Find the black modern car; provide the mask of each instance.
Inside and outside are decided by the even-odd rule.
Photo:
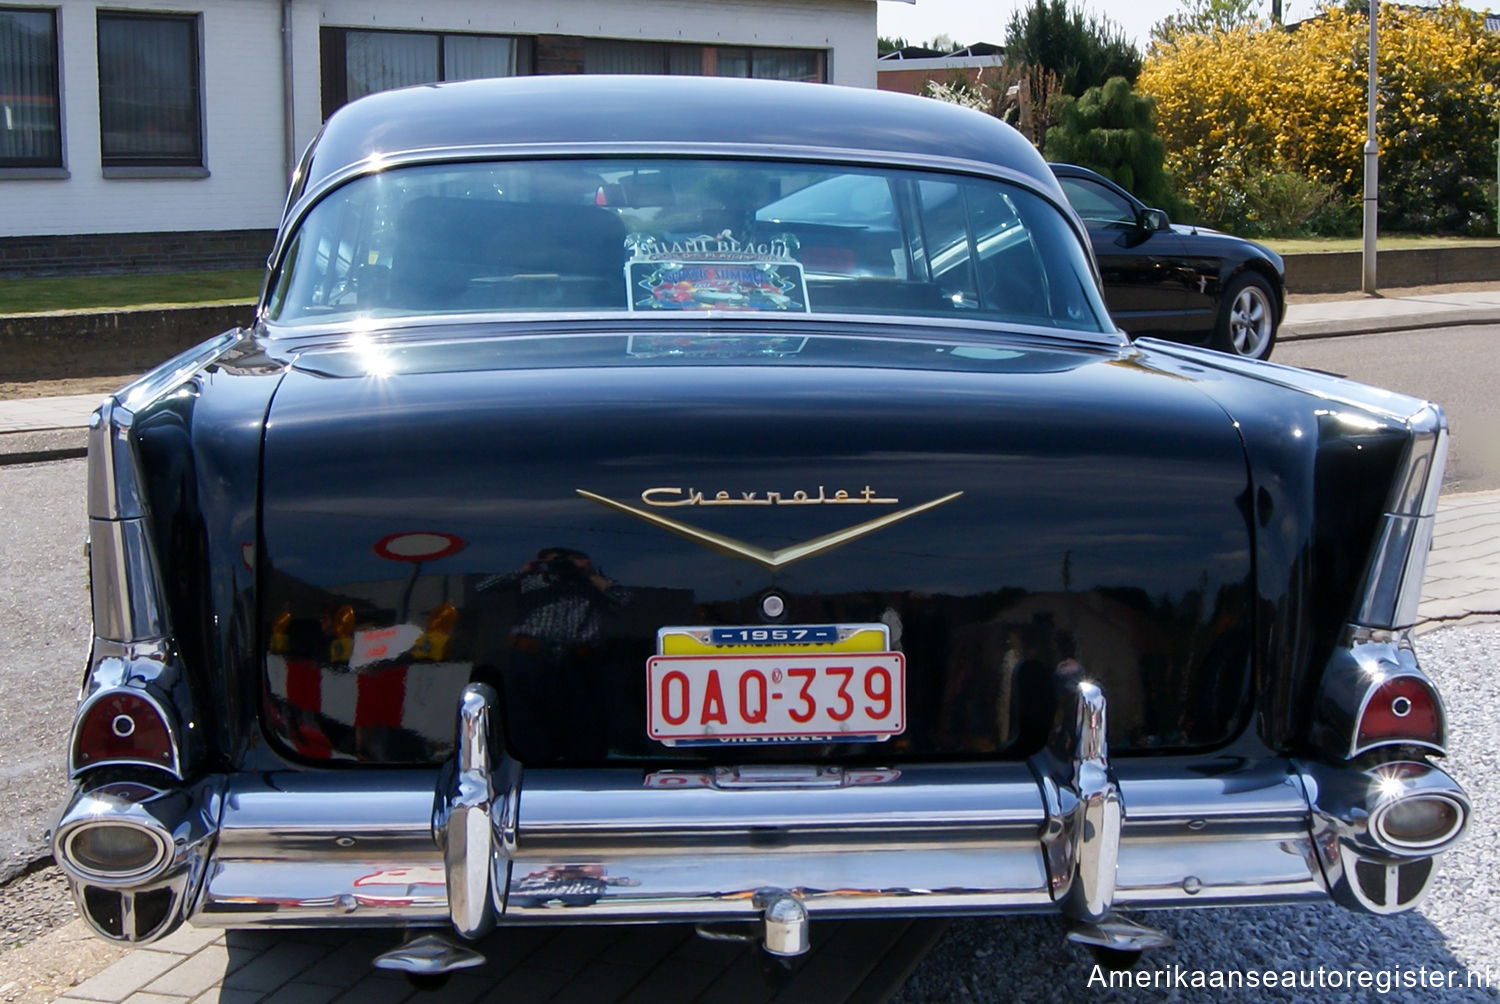
[[[1276,252],[1256,242],[1204,228],[1171,223],[1165,211],[1148,207],[1124,188],[1099,173],[1078,165],[1050,164],[1066,196],[1086,226],[1101,273],[1107,304],[1116,323],[1132,337],[1148,335],[1212,347],[1248,358],[1269,358],[1285,308],[1283,260]]]
[[[826,917],[1054,913],[1113,965],[1169,940],[1133,919],[1137,910],[1326,901],[1379,916],[1413,908],[1468,821],[1469,797],[1432,759],[1445,753],[1444,708],[1410,641],[1448,442],[1439,407],[1336,378],[1119,332],[1103,301],[1083,226],[1033,145],[992,116],[916,97],[821,85],[712,78],[530,76],[414,87],[365,97],[334,112],[297,171],[253,325],[216,336],[107,398],[91,424],[88,500],[94,636],[69,752],[72,787],[51,843],[90,925],[108,939],[147,943],[178,926],[407,928],[414,937],[375,963],[425,979],[484,961],[461,943],[500,925],[744,922],[769,953],[797,956]]]

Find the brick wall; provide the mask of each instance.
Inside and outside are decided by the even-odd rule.
[[[85,275],[163,273],[263,267],[275,237],[275,230],[241,230],[0,237],[0,278]]]

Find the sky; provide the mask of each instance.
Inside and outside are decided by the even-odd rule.
[[[981,41],[1003,44],[1007,25],[1014,10],[1029,6],[1029,0],[919,0],[914,4],[893,0],[879,0],[877,7],[878,32],[881,36],[902,37],[912,44],[920,44],[943,32],[962,45]],[[1152,26],[1184,5],[1180,0],[1131,0],[1127,3],[1105,3],[1094,0],[1082,4],[1089,12],[1103,15],[1122,27],[1128,37],[1144,51]],[[1319,5],[1315,0],[1283,0],[1284,20],[1299,20],[1315,13]],[[1480,10],[1492,7],[1491,3],[1465,0],[1466,5]]]

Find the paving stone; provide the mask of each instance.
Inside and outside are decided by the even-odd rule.
[[[759,949],[744,952],[696,999],[707,1004],[761,1004],[773,998],[777,988],[769,981],[763,967],[762,954]]]
[[[343,992],[341,987],[312,984],[297,980],[276,988],[263,1000],[269,1004],[326,1004]]]
[[[226,945],[211,943],[185,959],[179,959],[180,964],[162,975],[144,988],[150,992],[190,997],[198,995],[217,985],[225,978],[230,966],[230,951]]]
[[[773,999],[779,1002],[803,1004],[822,1004],[829,1001],[842,1001],[861,984],[878,957],[875,953],[868,953],[856,958],[846,954],[831,952],[826,949],[815,950],[796,967],[790,980],[780,990]]]
[[[524,965],[517,968],[496,984],[481,1000],[498,1004],[515,1004],[522,1001],[530,1002],[547,1000],[570,980],[570,973],[554,969],[537,969]]]
[[[358,938],[333,948],[297,976],[298,981],[340,987],[346,987],[361,975],[372,971],[374,957],[391,946],[383,942],[375,944],[372,939]]]
[[[724,967],[697,962],[667,959],[655,967],[623,1000],[623,1004],[660,1004],[664,1002],[690,1001],[697,998],[724,972]]]
[[[217,942],[223,943],[226,933],[223,929],[206,927],[197,927],[184,923],[177,931],[165,938],[151,944],[151,950],[171,952],[186,955],[190,955],[206,945]]]
[[[252,991],[225,989],[221,987],[214,987],[192,1000],[191,1004],[255,1004],[265,996],[258,992]]]
[[[341,1004],[398,1004],[418,994],[405,979],[383,979],[375,972],[354,983],[348,990],[334,999]]]
[[[525,963],[526,967],[537,969],[556,969],[568,972],[576,971],[582,960],[592,959],[620,938],[620,929],[613,926],[596,926],[592,927],[567,928],[527,957]]]
[[[68,996],[92,1001],[119,1002],[158,978],[183,961],[182,957],[173,953],[137,950],[117,961],[96,975],[69,991]]]
[[[653,962],[673,952],[688,938],[696,938],[691,926],[682,924],[663,924],[659,925],[633,925],[622,929],[618,940],[601,952],[598,957],[603,961],[626,964],[637,964],[644,960]]]
[[[581,962],[581,970],[554,996],[549,999],[549,1004],[596,1004],[607,1001],[611,1002],[619,1000],[646,977],[649,971],[646,967],[604,962],[596,958]]]
[[[270,948],[242,967],[230,973],[224,980],[224,985],[229,988],[268,991],[273,990],[297,976],[331,951],[330,946],[286,940]]]
[[[131,995],[125,999],[124,1004],[188,1004],[188,998],[182,996],[157,994],[141,991]]]

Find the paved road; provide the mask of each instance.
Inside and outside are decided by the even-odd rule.
[[[83,460],[0,468],[0,640],[0,847],[0,879],[43,850],[41,835],[58,806],[66,784],[65,754],[75,695],[87,655],[89,615],[82,547],[86,532]]]
[[[1326,371],[1435,401],[1446,409],[1453,435],[1445,491],[1479,491],[1500,488],[1500,373],[1500,325],[1479,325],[1414,332],[1401,332],[1279,343],[1273,353],[1274,362]]]

